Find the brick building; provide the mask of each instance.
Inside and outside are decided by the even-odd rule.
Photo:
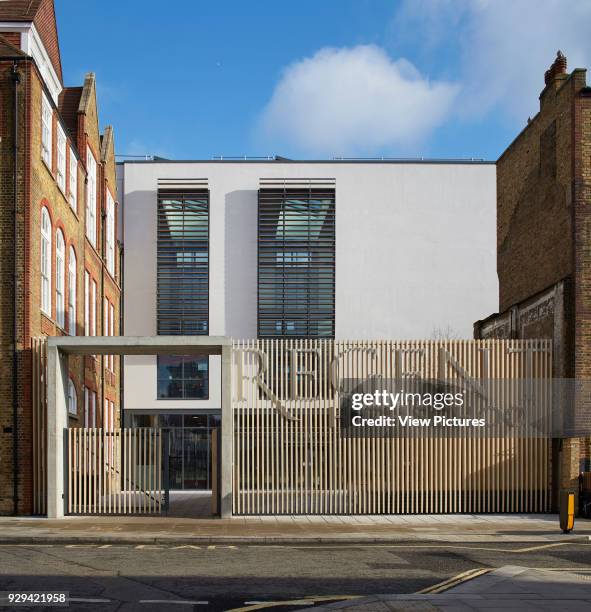
[[[553,338],[553,377],[587,380],[591,375],[591,88],[586,85],[586,69],[576,69],[568,74],[566,57],[559,51],[556,59],[545,75],[545,86],[540,95],[540,110],[504,152],[497,162],[497,268],[499,283],[499,312],[475,324],[475,338]],[[553,442],[553,487],[555,494],[560,485],[576,487],[579,470],[589,470],[589,440],[579,438]]]
[[[89,73],[80,87],[64,87],[55,12],[53,0],[10,0],[0,5],[0,201],[0,514],[29,514],[40,508],[35,505],[33,459],[41,451],[33,425],[34,402],[43,403],[44,397],[34,392],[32,344],[35,338],[54,335],[118,335],[120,306],[120,252],[118,239],[114,143],[112,127],[100,132],[99,127],[94,74]],[[112,428],[118,424],[119,402],[119,358],[89,356],[70,360],[68,391],[68,414],[70,427],[85,425]]]

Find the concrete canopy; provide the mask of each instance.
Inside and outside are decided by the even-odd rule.
[[[232,342],[230,338],[219,336],[155,336],[151,337],[131,336],[65,336],[48,338],[48,348],[55,347],[64,353],[86,355],[93,354],[140,355],[182,355],[198,354],[221,355],[223,346],[231,346]]]
[[[232,437],[233,433],[231,407],[231,375],[232,341],[229,337],[213,336],[160,336],[146,337],[124,336],[101,337],[95,336],[66,336],[62,337],[49,337],[47,341],[47,513],[49,518],[60,518],[64,516],[67,500],[67,468],[65,438],[67,427],[67,407],[68,359],[69,355],[115,354],[120,355],[179,355],[198,354],[221,355],[222,366],[221,387],[221,410],[222,414],[221,437],[221,460],[220,513],[222,517],[230,517],[232,505]]]

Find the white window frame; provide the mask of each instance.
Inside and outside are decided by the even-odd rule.
[[[114,432],[114,415],[115,411],[114,402],[105,399],[105,411],[103,417],[103,425],[106,432]],[[114,461],[114,445],[112,436],[109,436],[106,441],[105,458],[109,460],[112,465]]]
[[[65,239],[62,231],[59,227],[56,232],[56,265],[55,269],[56,273],[55,291],[56,299],[56,322],[63,330],[65,327]]]
[[[97,326],[96,327],[97,319],[97,283],[93,278],[91,289],[91,306],[90,310],[91,314],[91,319],[90,323],[91,329],[90,336],[96,336]]]
[[[41,155],[43,160],[50,169],[52,168],[52,143],[53,121],[53,110],[51,104],[43,92],[42,94],[42,106],[41,119],[42,123],[41,130]]]
[[[77,416],[77,395],[75,386],[71,378],[69,378],[68,383],[68,414],[73,416]]]
[[[66,190],[66,136],[59,122],[57,125],[57,175],[56,179],[59,187],[65,196]]]
[[[84,335],[89,337],[90,333],[90,276],[89,272],[85,270],[84,281],[85,312],[84,319]]]
[[[97,228],[97,166],[95,158],[89,147],[87,147],[87,170],[88,174],[87,179],[86,217],[86,234],[92,245],[96,248]]]
[[[110,336],[114,336],[114,306],[111,302],[110,305],[110,325],[109,334]],[[114,371],[114,356],[112,353],[110,356],[110,368],[113,373]]]
[[[109,334],[108,313],[108,300],[105,296],[103,302],[104,306],[103,311],[104,316],[103,323],[103,336],[108,336]]]
[[[69,247],[68,262],[68,331],[70,335],[75,336],[77,333],[76,325],[77,313],[77,305],[76,301],[77,295],[77,261],[75,251],[72,245]]]
[[[71,208],[75,211],[77,211],[77,189],[78,161],[73,149],[71,147],[69,150],[69,192],[68,197]]]
[[[84,389],[84,426],[88,428],[92,428],[96,427],[96,392],[92,391],[92,390],[85,386]]]
[[[52,259],[52,229],[51,218],[47,208],[43,207],[41,211],[41,304],[41,309],[47,316],[51,317],[51,271],[52,267],[51,263]]]
[[[107,188],[106,215],[106,234],[105,238],[106,242],[106,257],[107,269],[114,278],[115,272],[115,213],[114,215],[115,207],[115,202],[109,190]]]
[[[108,316],[109,312],[108,307],[109,303],[107,298],[105,296],[103,299],[103,325],[102,336],[109,336],[109,325]],[[109,355],[105,355],[104,366],[105,370],[109,370]]]

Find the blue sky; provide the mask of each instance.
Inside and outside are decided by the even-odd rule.
[[[296,158],[330,158],[334,156],[465,157],[495,159],[536,111],[544,73],[559,47],[567,56],[570,68],[591,65],[591,0],[573,0],[565,12],[563,0],[372,0],[224,1],[56,0],[65,83],[79,85],[88,69],[96,72],[101,125],[113,124],[118,154],[152,154],[179,159],[209,159],[214,155],[280,155]]]

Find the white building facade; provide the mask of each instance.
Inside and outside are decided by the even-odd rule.
[[[237,338],[307,337],[358,340],[472,338],[472,323],[497,307],[498,295],[496,268],[496,176],[494,163],[464,161],[293,161],[277,160],[169,161],[127,161],[119,165],[119,183],[124,243],[124,333],[128,336],[150,336],[162,334],[202,334]],[[124,408],[127,415],[143,415],[128,423],[154,425],[155,415],[177,415],[160,425],[191,418],[195,426],[205,426],[205,415],[215,415],[221,406],[219,357],[187,362],[149,356],[127,356],[124,368]],[[179,488],[191,488],[192,477]]]

